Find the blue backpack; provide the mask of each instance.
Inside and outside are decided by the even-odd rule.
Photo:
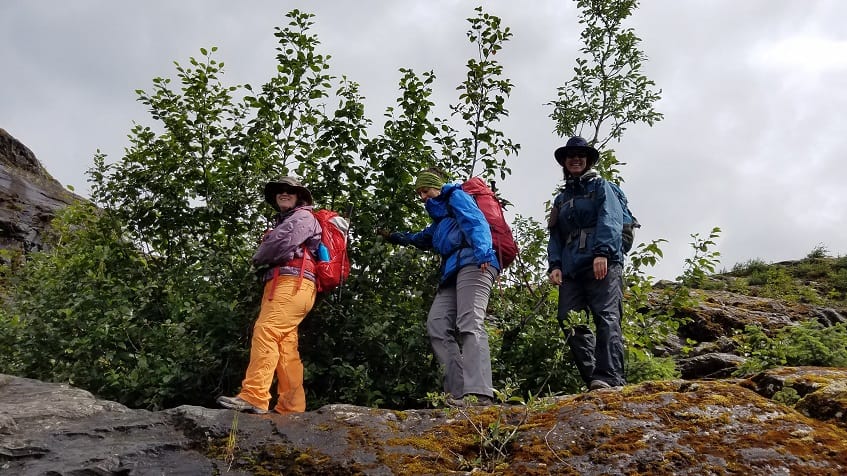
[[[613,182],[607,181],[610,186],[619,200],[623,213],[622,249],[624,253],[628,253],[631,249],[634,243],[634,230],[641,227],[641,226],[628,207],[628,199],[620,187]]]

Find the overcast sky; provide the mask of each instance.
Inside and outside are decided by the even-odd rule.
[[[642,70],[663,92],[656,107],[665,119],[652,127],[631,126],[620,142],[611,144],[626,166],[621,168],[632,209],[643,225],[636,240],[667,239],[664,262],[650,273],[670,280],[681,274],[684,258],[691,256],[691,233],[706,236],[714,225],[723,228],[718,243],[723,269],[756,257],[768,262],[802,258],[820,244],[837,256],[847,255],[846,195],[843,183],[847,174],[847,51],[847,0],[644,0],[628,23],[642,40],[640,48],[649,57]],[[56,179],[87,195],[86,171],[97,148],[113,159],[121,158],[132,122],[152,123],[133,90],[149,90],[155,76],[176,77],[172,61],[186,62],[203,47],[219,46],[216,58],[226,63],[226,83],[260,85],[270,78],[276,65],[274,27],[286,25],[285,12],[295,8],[316,14],[314,29],[335,73],[359,83],[366,100],[366,113],[381,128],[384,109],[394,103],[401,66],[436,73],[435,98],[439,116],[446,116],[473,50],[464,36],[476,3],[456,0],[259,1],[203,0],[148,0],[141,2],[110,0],[1,0],[0,5],[0,126],[28,146]],[[543,205],[562,176],[551,152],[565,141],[554,134],[548,102],[556,98],[556,88],[570,78],[580,44],[575,2],[565,0],[545,1],[488,0],[484,11],[499,16],[515,35],[497,57],[515,86],[507,106],[511,116],[500,127],[523,149],[510,163],[513,173],[500,187],[521,215],[543,218]]]

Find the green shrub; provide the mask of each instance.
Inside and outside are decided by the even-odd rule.
[[[796,277],[802,279],[812,280],[831,277],[833,271],[833,267],[827,260],[819,259],[809,259],[799,262],[796,267],[792,269],[792,274]]]
[[[708,276],[714,273],[717,266],[720,262],[720,252],[712,249],[716,244],[715,240],[719,237],[721,230],[719,227],[713,227],[708,237],[704,238],[697,233],[690,235],[693,240],[690,244],[694,252],[693,256],[686,258],[683,270],[683,274],[678,278],[682,284],[689,287],[702,288],[707,280]]]
[[[782,404],[793,407],[801,398],[799,394],[795,389],[787,385],[781,389],[773,394],[772,399],[773,400]]]
[[[763,273],[770,265],[758,258],[751,259],[742,263],[736,263],[731,270],[730,274],[734,276],[749,276],[754,273]]]
[[[642,351],[639,349],[630,347],[627,351],[625,356],[626,376],[627,382],[631,384],[647,381],[656,380],[660,380],[675,379],[680,377],[680,373],[676,366],[675,358],[667,357],[657,357]]]
[[[807,321],[796,325],[788,326],[779,330],[772,336],[767,335],[761,327],[749,326],[735,338],[739,341],[739,349],[743,356],[747,357],[747,361],[739,367],[736,373],[740,375],[747,375],[778,366],[822,366],[843,367],[847,366],[847,324],[842,323],[826,328],[816,321]]]
[[[747,278],[739,277],[734,279],[730,279],[726,288],[731,292],[748,295],[752,292]]]
[[[765,271],[764,276],[752,275],[750,279],[752,285],[755,279],[756,284],[761,284],[760,296],[777,299],[783,299],[795,302],[799,300],[799,294],[797,285],[792,277],[785,268],[777,267],[772,267]]]
[[[827,247],[822,244],[818,244],[807,254],[806,259],[818,259],[825,258],[829,256],[829,251]]]
[[[253,312],[252,300],[239,291],[250,288],[241,283],[222,280],[221,265],[213,256],[188,268],[165,266],[164,262],[143,254],[129,243],[120,239],[121,222],[85,203],[72,206],[60,212],[53,222],[55,240],[49,252],[32,254],[18,277],[13,303],[16,316],[5,316],[2,339],[15,345],[7,352],[2,371],[10,371],[41,380],[64,382],[87,389],[100,397],[121,402],[134,407],[159,408],[184,402],[211,403],[213,396],[209,390],[222,381],[236,378],[231,367],[220,364],[243,359],[245,343],[231,337],[240,334],[241,318]],[[248,276],[246,267],[240,275]]]
[[[834,275],[832,279],[832,285],[834,289],[842,293],[847,293],[847,268],[840,268]]]

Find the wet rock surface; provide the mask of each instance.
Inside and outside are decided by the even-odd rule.
[[[161,412],[130,409],[70,386],[0,375],[0,474],[29,475],[268,474],[361,475],[469,474],[474,466],[495,474],[811,474],[847,474],[847,425],[832,412],[843,400],[847,369],[783,368],[761,374],[749,380],[683,381],[652,382],[552,399],[530,405],[498,405],[465,409],[382,410],[339,404],[300,414],[258,416],[186,405]],[[787,381],[808,383],[807,407],[784,405],[763,397]],[[490,451],[497,439],[490,433],[482,434],[495,426],[504,434],[514,431],[515,439],[503,448],[505,459],[480,458],[481,451]]]
[[[43,249],[43,233],[55,215],[56,211],[81,198],[65,189],[61,184],[51,177],[36,158],[33,152],[6,131],[0,127],[0,248],[11,248],[26,251]]]

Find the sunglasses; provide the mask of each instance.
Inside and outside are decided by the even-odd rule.
[[[289,187],[280,187],[275,190],[275,194],[280,194],[297,195],[298,193],[296,189]]]
[[[588,155],[586,153],[580,152],[576,152],[574,153],[570,153],[564,158],[569,159],[587,159]]]

